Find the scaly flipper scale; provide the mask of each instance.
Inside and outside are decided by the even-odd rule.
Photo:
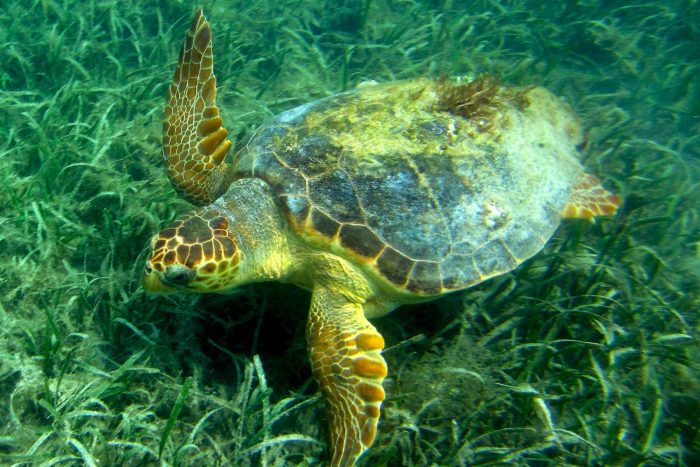
[[[206,205],[220,197],[228,188],[231,182],[231,167],[223,161],[232,144],[229,140],[216,104],[216,79],[213,73],[212,35],[210,26],[200,9],[196,11],[182,47],[174,77],[168,93],[163,125],[163,153],[168,174],[175,188],[184,199],[196,205]]]
[[[387,366],[381,354],[384,344],[383,338],[364,316],[362,305],[350,302],[341,295],[318,286],[313,293],[306,335],[313,373],[321,388],[328,413],[331,443],[331,465],[335,467],[352,466],[360,455],[371,446],[376,434],[381,404],[385,397],[382,382],[387,373]]]
[[[562,217],[567,218],[580,218],[585,219],[591,222],[595,222],[595,217],[603,215],[613,215],[621,204],[622,199],[618,196],[611,193],[602,187],[598,179],[594,176],[584,172],[579,176],[567,203],[562,211]]]

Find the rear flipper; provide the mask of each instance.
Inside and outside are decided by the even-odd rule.
[[[562,218],[580,218],[585,219],[591,222],[595,222],[595,216],[606,216],[613,215],[621,204],[622,198],[611,193],[602,187],[598,179],[593,175],[583,172],[579,176],[569,199],[562,211]]]

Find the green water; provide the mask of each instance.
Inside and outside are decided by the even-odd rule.
[[[361,465],[700,465],[700,319],[700,229],[698,184],[700,150],[700,6],[697,1],[627,2],[572,1],[549,6],[536,1],[268,1],[206,2],[202,5],[212,24],[220,107],[229,132],[239,141],[279,111],[373,80],[488,73],[511,85],[542,84],[574,107],[588,132],[584,164],[626,202],[617,216],[591,224],[581,221],[564,222],[544,251],[515,271],[430,304],[402,308],[374,322],[387,341],[385,357],[390,368],[378,437]],[[278,284],[246,287],[231,296],[146,296],[139,285],[150,237],[189,205],[177,198],[162,168],[160,147],[164,98],[193,9],[188,2],[33,1],[0,0],[0,465],[320,465],[327,456],[326,421],[318,388],[311,378],[304,341],[304,322],[309,300],[307,292]]]

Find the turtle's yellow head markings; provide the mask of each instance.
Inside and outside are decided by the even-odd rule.
[[[239,267],[240,251],[237,247],[234,235],[229,229],[229,223],[226,217],[216,210],[210,209],[205,211],[193,212],[183,216],[154,237],[152,244],[152,255],[146,264],[143,282],[146,291],[163,293],[179,291],[205,292],[218,291],[230,288],[236,283],[236,277]]]

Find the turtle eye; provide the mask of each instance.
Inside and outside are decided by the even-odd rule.
[[[146,265],[145,268],[145,273],[147,274],[151,274],[153,270],[149,265]]]
[[[196,274],[194,270],[178,265],[174,265],[167,268],[163,275],[163,279],[168,283],[175,285],[185,285],[191,281],[194,278]]]

